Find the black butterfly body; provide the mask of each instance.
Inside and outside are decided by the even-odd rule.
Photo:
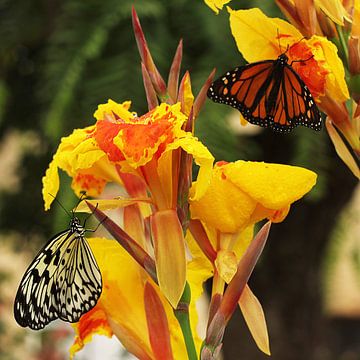
[[[321,129],[321,117],[318,109],[308,88],[300,77],[291,66],[288,62],[288,58],[285,53],[279,56],[276,60],[267,60],[253,63],[239,67],[227,72],[213,83],[209,88],[207,94],[209,98],[215,102],[226,104],[231,106],[239,110],[247,121],[253,124],[270,128],[276,132],[288,132],[298,125],[302,125],[313,129],[317,131]]]
[[[41,329],[50,322],[58,318],[71,323],[79,321],[80,317],[96,305],[102,291],[102,284],[101,273],[85,236],[85,230],[81,225],[78,218],[73,217],[70,222],[70,228],[56,235],[42,248],[26,271],[19,285],[14,304],[14,316],[19,325],[36,330]]]

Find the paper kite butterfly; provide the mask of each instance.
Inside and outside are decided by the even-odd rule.
[[[77,217],[72,216],[69,229],[57,234],[42,248],[26,271],[19,285],[14,304],[14,316],[19,325],[36,330],[42,329],[45,325],[58,318],[67,322],[77,322],[83,314],[87,312],[95,306],[102,292],[102,280],[100,271],[89,245],[85,237],[85,230]]]
[[[298,125],[302,125],[318,131],[321,129],[321,117],[318,109],[308,88],[300,77],[288,62],[288,58],[284,52],[275,60],[267,60],[253,63],[239,67],[227,72],[213,83],[210,86],[207,93],[208,97],[215,102],[226,104],[231,106],[239,110],[247,121],[253,124],[270,128],[276,132],[284,133],[290,131]]]

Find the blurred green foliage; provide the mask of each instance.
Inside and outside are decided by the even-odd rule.
[[[68,220],[61,209],[53,210],[59,215],[53,230],[50,225],[55,222],[42,210],[41,189],[41,178],[61,138],[76,128],[92,124],[94,120],[92,115],[98,104],[106,102],[109,97],[119,102],[129,99],[133,101],[132,109],[140,114],[146,112],[147,108],[140,70],[140,60],[132,30],[130,0],[101,2],[97,0],[37,1],[33,0],[28,2],[2,0],[0,35],[2,39],[0,46],[0,62],[2,77],[0,84],[0,137],[4,136],[10,129],[33,130],[37,132],[44,150],[42,157],[27,153],[21,163],[21,191],[12,194],[0,193],[0,227],[7,229],[15,229],[24,233],[45,231],[47,235],[65,225]],[[166,76],[179,40],[184,40],[184,53],[182,73],[189,69],[195,94],[200,88],[212,69],[216,66],[218,75],[244,62],[230,33],[227,11],[223,11],[217,16],[201,1],[181,0],[177,1],[155,0],[143,0],[135,3],[149,46],[160,72]],[[321,149],[323,137],[306,129],[297,129],[288,139],[267,131],[265,135],[249,137],[235,135],[223,120],[232,111],[229,107],[207,102],[197,123],[196,134],[209,148],[218,160],[250,159],[285,162],[306,166],[320,172],[326,163],[321,155],[314,159],[312,151]],[[240,1],[232,5],[238,8],[252,7],[261,4],[262,9],[271,16],[281,16],[272,2]],[[62,176],[66,186],[62,186],[59,199],[68,209],[77,203],[69,188],[69,181]],[[284,154],[271,154],[262,146],[263,136],[282,142]]]

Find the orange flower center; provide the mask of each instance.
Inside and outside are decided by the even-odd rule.
[[[76,187],[87,192],[88,195],[93,196],[97,195],[101,193],[106,183],[107,182],[103,179],[97,178],[95,177],[91,174],[87,174],[77,173],[75,177],[73,179],[73,183],[76,184]]]
[[[290,61],[289,62],[296,72],[297,72],[308,87],[314,98],[325,95],[326,75],[330,72],[324,68],[322,62],[315,59],[311,49],[303,40],[292,45],[289,49],[287,53],[289,57]]]
[[[111,115],[111,120],[106,117],[104,120],[99,120],[96,125],[96,129],[93,135],[99,146],[108,156],[110,161],[116,162],[125,160],[127,158],[132,158],[135,162],[151,153],[161,154],[164,150],[167,144],[173,142],[174,138],[173,129],[176,123],[176,115],[170,111],[168,106],[162,115],[153,110],[140,117],[134,117],[133,119],[124,121],[115,114]],[[121,148],[114,144],[114,139],[120,132],[123,145]]]

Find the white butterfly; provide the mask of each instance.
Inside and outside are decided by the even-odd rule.
[[[56,235],[42,248],[26,271],[20,283],[14,303],[14,316],[19,325],[36,330],[41,329],[50,322],[58,318],[68,322],[77,322],[83,314],[87,312],[95,306],[102,292],[102,284],[101,273],[85,236],[85,230],[77,217],[73,217],[70,222],[70,228]]]

